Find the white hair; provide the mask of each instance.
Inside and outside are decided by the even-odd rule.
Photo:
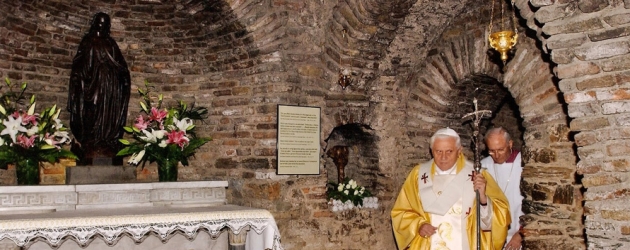
[[[505,140],[505,142],[509,142],[511,139],[511,137],[507,130],[502,127],[496,127],[489,129],[486,133],[484,137],[484,141],[487,141],[490,136],[495,135],[502,135]]]
[[[437,130],[434,134],[430,139],[430,147],[433,148],[434,143],[436,139],[449,138],[455,138],[456,140],[456,146],[461,149],[461,141],[460,137],[457,132],[452,129],[448,127]]]

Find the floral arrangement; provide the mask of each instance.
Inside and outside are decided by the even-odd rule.
[[[148,82],[145,82],[145,89],[139,88],[138,91],[142,99],[140,103],[141,109],[141,113],[135,120],[133,126],[127,126],[123,129],[132,135],[134,142],[124,139],[120,139],[120,142],[126,146],[117,153],[118,156],[124,156],[131,155],[128,161],[129,164],[137,165],[140,164],[144,165],[146,161],[153,162],[157,162],[159,166],[168,162],[181,162],[184,166],[188,165],[188,158],[194,155],[194,151],[212,139],[209,138],[196,137],[195,130],[194,120],[202,120],[207,117],[208,111],[206,107],[196,107],[193,105],[188,105],[182,101],[179,101],[177,107],[163,108],[163,94],[157,96],[157,105],[153,106],[152,103],[151,91],[154,87],[150,86]]]
[[[15,85],[6,77],[5,82],[9,90],[0,96],[0,165],[5,167],[9,164],[16,164],[16,169],[19,173],[21,171],[19,162],[28,159],[36,163],[43,161],[54,163],[60,158],[77,159],[75,155],[69,150],[62,148],[63,144],[67,144],[71,141],[69,134],[59,118],[60,110],[55,105],[45,109],[40,113],[35,112],[36,106],[35,95],[32,96],[26,105],[25,93],[27,86],[26,82],[22,84],[19,91],[13,91]],[[18,173],[18,183],[20,181],[20,177]],[[27,111],[20,109],[24,107]]]
[[[328,184],[327,194],[328,200],[332,199],[333,201],[338,200],[343,204],[349,202],[355,206],[363,206],[364,198],[371,197],[371,193],[363,187],[358,185],[356,181],[352,179],[345,178],[343,182],[338,184],[332,182]]]

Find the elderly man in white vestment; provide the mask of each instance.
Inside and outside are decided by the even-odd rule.
[[[504,128],[498,127],[487,130],[484,140],[490,155],[481,161],[483,167],[490,173],[506,196],[510,205],[511,223],[509,227],[506,242],[504,249],[509,250],[517,250],[521,248],[522,244],[522,238],[519,231],[521,227],[519,218],[523,215],[522,208],[522,203],[523,197],[520,191],[520,183],[522,170],[521,159],[521,153],[517,150],[513,150],[513,142],[508,132]]]
[[[510,218],[507,200],[494,180],[485,170],[475,175],[472,162],[466,160],[461,151],[462,147],[459,135],[453,129],[445,128],[437,131],[430,139],[431,152],[434,158],[427,162],[414,167],[404,183],[391,213],[394,233],[399,250],[439,250],[446,249],[455,250],[474,249],[476,245],[476,195],[475,190],[479,190],[481,242],[481,249],[501,249],[504,243]]]

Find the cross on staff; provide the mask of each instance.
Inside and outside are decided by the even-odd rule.
[[[461,118],[464,120],[472,120],[473,133],[474,153],[474,168],[477,173],[481,170],[480,155],[480,150],[479,145],[480,141],[479,134],[479,124],[482,119],[490,117],[493,111],[487,110],[478,110],[478,103],[476,98],[473,99],[474,108],[473,112],[468,113]]]
[[[481,120],[491,116],[492,112],[488,110],[478,110],[477,98],[473,98],[474,107],[474,111],[463,116],[462,119],[467,120],[472,120],[473,133],[474,153],[474,169],[477,175],[481,170],[480,155],[479,142],[480,144],[479,131],[479,125]],[[476,190],[476,229],[476,248],[477,250],[481,249],[480,216],[480,195],[478,190]]]

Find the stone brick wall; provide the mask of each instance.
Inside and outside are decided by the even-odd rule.
[[[392,249],[394,244],[388,213],[404,179],[413,165],[431,158],[427,140],[437,128],[449,126],[460,132],[470,157],[470,128],[460,118],[472,109],[472,96],[498,116],[490,122],[519,130],[525,160],[522,184],[525,197],[526,249],[621,249],[628,246],[623,237],[628,234],[624,174],[627,170],[628,118],[627,89],[630,64],[628,34],[630,3],[626,0],[515,0],[522,26],[516,54],[504,69],[487,60],[485,31],[490,11],[483,1],[380,1],[376,0],[318,1],[284,0],[204,1],[109,0],[105,1],[24,1],[0,0],[0,77],[29,82],[29,92],[36,94],[41,105],[56,103],[65,107],[69,71],[78,43],[88,29],[91,17],[100,10],[112,16],[112,32],[130,67],[134,86],[129,117],[138,113],[136,88],[147,80],[168,98],[181,99],[209,107],[212,115],[206,122],[197,124],[201,135],[214,137],[180,173],[181,180],[229,180],[229,203],[269,209],[276,216],[286,249]],[[369,127],[374,138],[374,147],[353,160],[370,162],[365,182],[383,203],[378,210],[331,213],[325,197],[325,186],[334,167],[323,151],[319,176],[276,176],[276,104],[315,106],[322,108],[322,149],[329,147],[327,139],[336,127],[355,123]],[[336,82],[341,69],[352,71],[353,84],[344,91]],[[499,100],[512,97],[517,110],[501,108]],[[9,178],[6,172],[0,172],[1,179]]]
[[[625,175],[627,164],[626,144],[627,138],[623,132],[627,129],[628,99],[625,93],[629,81],[628,72],[629,50],[627,29],[629,24],[630,3],[626,1],[537,1],[533,0],[529,3],[536,7],[528,19],[537,21],[539,26],[529,25],[538,31],[546,51],[550,52],[551,60],[557,65],[553,71],[559,79],[559,88],[567,105],[568,114],[571,118],[570,129],[575,135],[578,157],[577,172],[585,189],[584,196],[585,232],[588,236],[587,249],[622,249],[630,246],[625,239],[627,219],[623,215],[628,208],[628,198],[622,195],[626,181],[621,176]]]

